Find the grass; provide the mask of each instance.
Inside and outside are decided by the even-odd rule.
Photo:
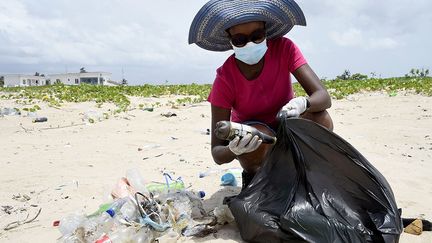
[[[182,95],[185,96],[176,100],[177,105],[196,103],[206,100],[211,89],[211,85],[200,85],[196,84],[182,85],[150,85],[146,84],[141,86],[115,86],[117,87],[88,85],[70,86],[58,84],[49,86],[27,87],[0,88],[0,99],[15,99],[17,103],[28,105],[34,105],[36,100],[41,100],[54,107],[59,107],[65,102],[77,102],[96,101],[98,108],[104,103],[114,103],[118,108],[118,112],[127,110],[130,105],[130,101],[128,97],[132,96],[139,97],[159,97],[169,95]],[[332,97],[335,99],[341,99],[351,94],[370,91],[385,91],[391,96],[395,96],[399,90],[409,90],[416,93],[428,96],[432,96],[432,78],[427,77],[425,78],[399,78],[377,79],[355,80],[339,80],[325,81],[324,84]],[[298,97],[306,94],[298,83],[294,83],[294,89]],[[36,110],[41,108],[37,107],[31,107]]]

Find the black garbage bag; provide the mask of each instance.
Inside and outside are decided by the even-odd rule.
[[[289,119],[281,124],[278,133],[278,142],[267,156],[262,167],[248,186],[237,196],[229,200],[228,204],[237,222],[242,238],[249,242],[317,242],[321,243],[330,242],[398,242],[402,229],[402,222],[392,190],[383,175],[354,148],[338,135],[311,121],[300,119]]]

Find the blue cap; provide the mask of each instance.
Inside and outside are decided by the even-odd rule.
[[[113,209],[109,209],[105,212],[107,213],[112,217],[116,216],[115,215],[115,211]]]
[[[226,186],[237,186],[237,182],[235,176],[231,173],[228,173],[224,174],[221,178],[221,185]]]
[[[196,194],[201,198],[204,198],[206,194],[205,193],[204,191],[200,191]]]

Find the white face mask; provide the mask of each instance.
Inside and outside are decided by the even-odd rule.
[[[266,39],[260,43],[257,44],[253,42],[248,42],[245,46],[241,47],[237,47],[233,45],[232,44],[235,55],[235,58],[247,64],[252,65],[256,64],[262,59],[265,54],[267,50],[267,48]]]

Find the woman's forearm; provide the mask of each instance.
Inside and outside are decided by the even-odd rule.
[[[220,165],[223,164],[232,162],[236,157],[237,156],[233,153],[231,151],[228,147],[229,146],[217,145],[219,146],[214,146],[212,149],[212,155],[215,162]]]
[[[309,112],[318,112],[323,111],[331,107],[331,99],[327,91],[325,89],[323,90],[319,90],[315,92],[309,97],[310,105]]]

